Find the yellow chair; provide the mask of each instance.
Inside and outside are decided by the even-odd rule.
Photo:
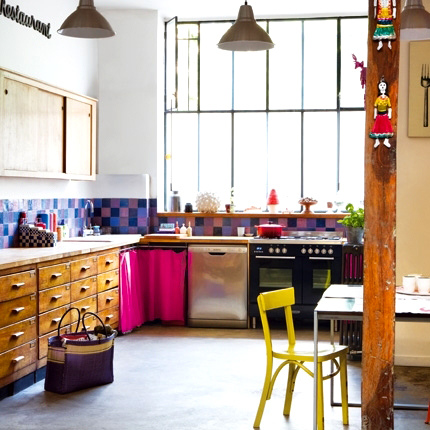
[[[280,371],[288,364],[289,370],[283,415],[289,416],[296,377],[301,368],[313,378],[315,373],[304,365],[304,363],[314,363],[314,351],[313,347],[304,350],[297,348],[294,329],[291,306],[295,303],[293,287],[259,294],[257,301],[259,308],[262,324],[266,347],[267,361],[266,374],[260,402],[254,423],[254,428],[259,428],[266,402],[270,399],[275,381]],[[323,350],[318,348],[317,415],[318,430],[324,430],[323,395],[323,380],[329,379],[340,373],[343,424],[348,425],[348,407],[346,362],[347,358],[348,347],[330,345]],[[288,349],[281,351],[273,350],[270,329],[266,312],[275,309],[284,307],[288,340]],[[333,360],[335,371],[323,377],[322,362]],[[274,358],[283,360],[276,370],[272,375]]]

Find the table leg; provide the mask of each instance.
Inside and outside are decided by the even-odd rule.
[[[313,413],[314,411],[313,418],[313,430],[317,430],[317,404],[318,382],[318,364],[317,366],[318,360],[318,315],[317,311],[314,311],[314,380]]]

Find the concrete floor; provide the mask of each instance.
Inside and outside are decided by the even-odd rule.
[[[115,381],[111,384],[64,395],[45,392],[42,381],[19,393],[0,402],[0,429],[17,430],[25,429],[62,430],[112,429],[179,430],[251,430],[260,397],[265,372],[265,351],[261,330],[202,329],[156,325],[146,325],[116,339],[114,365]],[[299,374],[294,395],[291,416],[287,419],[282,413],[286,373],[279,376],[271,400],[267,402],[261,425],[261,430],[312,430],[312,379],[304,373]],[[350,408],[350,426],[343,427],[341,417],[341,408],[329,406],[329,383],[325,382],[325,421],[327,430],[345,429],[356,430],[361,429],[361,408]],[[430,430],[430,426],[424,424],[426,411],[399,411],[395,410],[395,429]],[[359,400],[361,373],[359,362],[351,362],[348,371],[350,400]],[[416,390],[408,385],[412,376],[410,371],[406,382],[398,378],[396,383],[400,388],[400,401]],[[312,343],[312,331],[308,328],[301,330],[296,326],[298,340]],[[427,371],[428,380],[421,382],[428,392],[430,375]],[[419,399],[425,397],[422,389],[417,391]],[[329,337],[325,334],[323,340]]]

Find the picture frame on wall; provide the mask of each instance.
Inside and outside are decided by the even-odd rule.
[[[430,114],[429,110],[430,102],[429,98],[430,78],[430,40],[424,41],[411,41],[409,44],[409,93],[408,134],[409,137],[430,137]]]

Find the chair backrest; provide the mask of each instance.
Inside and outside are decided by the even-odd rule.
[[[270,327],[267,316],[267,311],[275,309],[284,308],[288,341],[289,346],[293,347],[295,344],[295,334],[291,307],[295,304],[294,287],[262,293],[257,297],[257,301],[260,313],[265,341],[268,352],[272,350]]]

